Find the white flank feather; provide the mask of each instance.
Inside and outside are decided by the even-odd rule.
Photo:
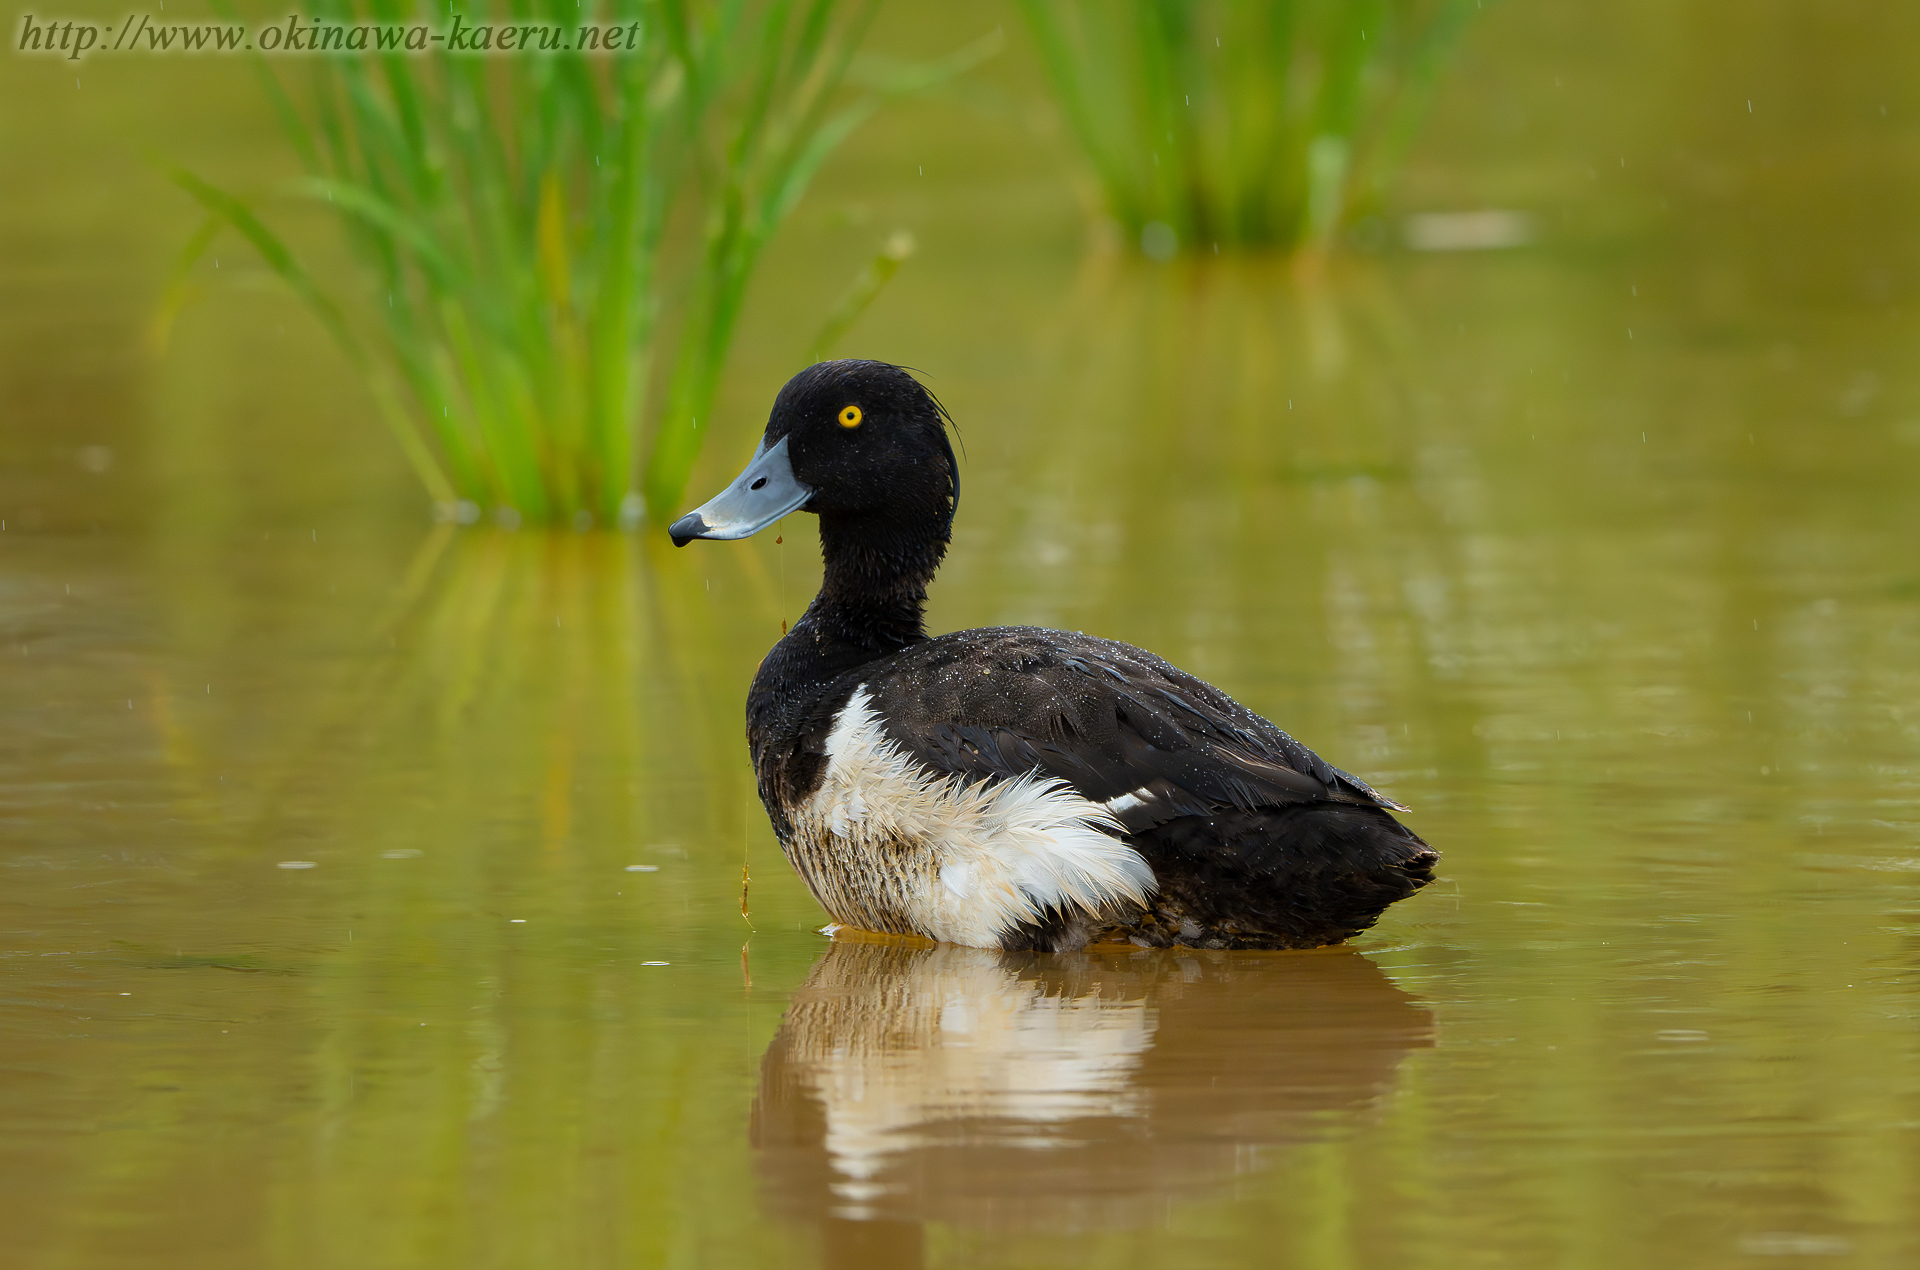
[[[885,857],[911,867],[918,847],[932,867],[921,884],[909,883],[905,891],[906,918],[915,930],[939,941],[994,948],[1011,929],[1038,919],[1046,908],[1079,909],[1093,915],[1123,903],[1142,903],[1156,886],[1152,870],[1140,855],[1114,835],[1125,832],[1111,812],[1061,782],[1035,772],[997,782],[972,782],[933,773],[907,755],[886,733],[864,684],[859,686],[838,715],[827,743],[828,764],[821,786],[807,806],[805,817],[851,846],[892,847]]]

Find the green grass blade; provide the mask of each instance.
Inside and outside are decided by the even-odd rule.
[[[358,366],[365,366],[365,354],[351,333],[338,307],[322,293],[279,239],[239,200],[182,169],[174,168],[170,174],[174,182],[193,197],[211,214],[219,217],[249,241],[274,273],[309,306],[345,354]]]
[[[1052,91],[1098,182],[1110,213],[1134,239],[1149,220],[1167,223],[1186,250],[1208,250],[1211,245],[1294,248],[1325,246],[1360,208],[1374,204],[1399,166],[1447,56],[1477,8],[1477,0],[1018,0]]]
[[[913,236],[904,229],[890,236],[880,250],[858,273],[847,291],[828,316],[810,344],[807,357],[809,363],[827,360],[834,346],[873,303],[916,248]]]
[[[184,172],[174,178],[208,213],[174,273],[159,327],[183,304],[193,264],[216,232],[231,226],[304,303],[368,381],[376,404],[437,502],[462,498],[510,506],[529,519],[611,519],[629,514],[644,406],[663,328],[680,333],[646,477],[657,508],[677,496],[698,450],[750,280],[765,247],[834,150],[884,99],[959,75],[998,48],[992,36],[926,66],[869,68],[868,82],[849,86],[849,68],[878,10],[878,0],[598,0],[590,9],[562,0],[477,0],[461,13],[468,22],[619,23],[640,35],[635,46],[607,58],[574,51],[487,58],[437,51],[311,58],[303,101],[262,65],[263,86],[309,173],[297,190],[328,205],[365,272],[370,323],[355,324],[246,204]],[[317,24],[402,23],[426,16],[409,0],[302,0],[302,11]],[[829,343],[865,310],[899,264],[896,255],[871,263],[822,328]],[[664,256],[668,225],[681,217],[709,227],[690,277]]]
[[[271,269],[314,313],[345,355],[367,379],[375,395],[377,408],[436,502],[449,505],[455,497],[453,487],[414,424],[399,403],[384,373],[369,359],[349,329],[338,307],[318,288],[290,252],[241,201],[183,169],[175,168],[170,173],[174,182],[197,200],[211,215],[217,215],[249,241]]]
[[[195,265],[216,237],[224,222],[221,216],[209,213],[177,256],[148,330],[148,346],[156,353],[164,349],[176,317],[193,299],[192,272]]]
[[[431,230],[375,192],[350,182],[326,178],[309,178],[295,185],[296,190],[311,198],[332,203],[365,221],[369,227],[401,241],[414,255],[436,285],[448,290],[456,290],[466,284],[465,271],[441,249]]]

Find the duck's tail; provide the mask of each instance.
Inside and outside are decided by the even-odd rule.
[[[1150,941],[1217,947],[1301,948],[1337,944],[1372,926],[1387,906],[1412,895],[1432,881],[1440,855],[1380,807],[1320,802],[1177,819],[1135,839],[1160,882],[1145,929]]]

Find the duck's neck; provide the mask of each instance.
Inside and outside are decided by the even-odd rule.
[[[812,628],[812,641],[822,656],[847,668],[891,653],[925,639],[924,610],[928,587],[949,543],[944,523],[934,533],[924,524],[903,524],[899,518],[828,512],[819,517],[824,574],[821,589],[802,621]]]
[[[807,611],[769,655],[759,678],[777,695],[815,691],[850,670],[926,639],[924,609],[928,586],[947,548],[949,535],[944,516],[932,525],[901,517],[824,512],[819,519],[824,570],[822,587]]]

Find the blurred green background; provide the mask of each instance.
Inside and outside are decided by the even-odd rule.
[[[351,299],[365,284],[325,208],[278,194],[301,171],[244,59],[0,56],[0,1227],[19,1266],[1595,1266],[1906,1265],[1920,1247],[1920,386],[1909,366],[1920,339],[1920,11],[1889,3],[1489,3],[1464,25],[1397,180],[1321,254],[1144,255],[1115,227],[1018,5],[887,3],[864,44],[892,64],[927,65],[1001,31],[988,61],[886,102],[822,166],[751,278],[688,500],[729,480],[851,281],[900,230],[918,247],[832,349],[917,366],[959,421],[966,497],[929,617],[935,630],[1017,620],[1085,630],[1154,648],[1417,809],[1409,823],[1444,852],[1443,879],[1347,950],[1290,956],[1013,959],[832,944],[770,837],[740,739],[745,683],[819,576],[809,517],[745,543],[669,548],[660,533],[440,524],[357,372],[259,254],[230,233],[211,244],[163,350],[148,335],[201,210],[166,174],[175,164],[250,200],[322,283]],[[1500,250],[1436,250],[1493,224]],[[695,215],[667,258],[698,252]]]

